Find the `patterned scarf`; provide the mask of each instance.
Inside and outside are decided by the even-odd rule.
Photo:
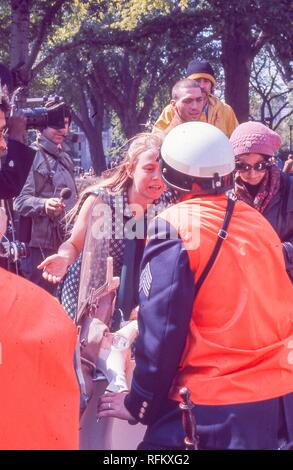
[[[36,148],[37,150],[39,146],[40,147],[47,153],[51,156],[56,159],[73,175],[74,173],[74,165],[69,155],[63,150],[62,146],[58,146],[44,136],[40,135],[36,143],[37,144]]]
[[[278,193],[280,186],[280,171],[276,165],[271,166],[273,167],[268,168],[260,184],[259,189],[255,197],[251,195],[240,176],[239,172],[236,173],[235,184],[235,192],[238,199],[243,201],[247,203],[262,213],[268,205],[273,196]]]

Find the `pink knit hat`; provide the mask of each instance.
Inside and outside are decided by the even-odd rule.
[[[275,152],[278,150],[281,144],[281,139],[279,135],[261,123],[251,121],[240,124],[233,132],[230,138],[230,142],[233,148],[234,155],[238,156],[242,154],[252,153],[256,153],[269,156],[274,156]]]

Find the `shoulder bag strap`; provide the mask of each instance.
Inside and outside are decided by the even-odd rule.
[[[206,266],[196,284],[195,289],[195,294],[194,298],[196,297],[202,285],[210,271],[216,259],[223,241],[227,239],[228,235],[227,229],[229,225],[231,219],[235,204],[236,200],[233,196],[229,196],[227,206],[225,217],[221,228],[218,233],[218,238],[215,246],[211,256]]]
[[[117,294],[117,298],[115,307],[116,311],[119,311],[121,316],[118,320],[126,321],[128,320],[131,312],[134,307],[133,302],[135,285],[134,287],[134,270],[137,239],[125,239],[125,244],[122,267],[120,277],[120,283]]]
[[[41,187],[35,194],[36,197],[40,196],[48,181],[52,181],[51,182],[54,188],[52,177],[56,170],[58,164],[58,160],[56,158],[55,161],[53,168],[51,168],[48,158],[45,152],[42,148],[43,147],[39,147],[39,149],[41,152],[44,158],[44,161],[46,165],[48,172],[48,174],[43,183]]]

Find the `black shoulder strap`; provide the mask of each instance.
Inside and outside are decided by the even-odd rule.
[[[215,261],[223,241],[228,238],[228,234],[227,229],[229,225],[231,219],[235,204],[236,200],[233,196],[229,196],[227,206],[225,217],[221,228],[218,233],[218,238],[215,246],[211,256],[206,266],[196,284],[195,289],[195,294],[194,298],[195,298],[212,267]]]
[[[52,177],[56,171],[59,160],[54,156],[51,154],[50,154],[54,159],[54,164],[53,168],[51,168],[48,157],[47,156],[46,151],[42,148],[44,147],[39,146],[39,149],[43,156],[48,172],[49,176]]]
[[[48,174],[46,176],[44,181],[40,188],[35,192],[35,196],[38,197],[40,196],[45,187],[48,181],[49,183],[50,181],[55,191],[55,189],[52,178],[56,170],[58,162],[59,161],[55,160],[54,166],[52,169],[51,167],[47,156],[43,148],[39,147],[38,150],[40,150],[47,168]]]
[[[128,320],[129,316],[131,312],[132,308],[134,308],[133,304],[134,290],[135,289],[134,282],[134,271],[136,248],[137,239],[129,239],[125,238],[125,246],[123,258],[123,261],[120,278],[120,284],[118,290],[116,304],[116,309],[118,309],[122,315],[122,320]]]

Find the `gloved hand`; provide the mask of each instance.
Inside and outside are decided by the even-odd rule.
[[[114,333],[105,334],[102,340],[98,358],[96,363],[97,369],[101,371],[105,376],[110,384],[107,387],[107,391],[117,392],[128,391],[129,385],[127,382],[127,370],[130,362],[131,354],[131,346],[138,333],[138,328],[137,321],[135,320],[130,322],[118,331]]]

